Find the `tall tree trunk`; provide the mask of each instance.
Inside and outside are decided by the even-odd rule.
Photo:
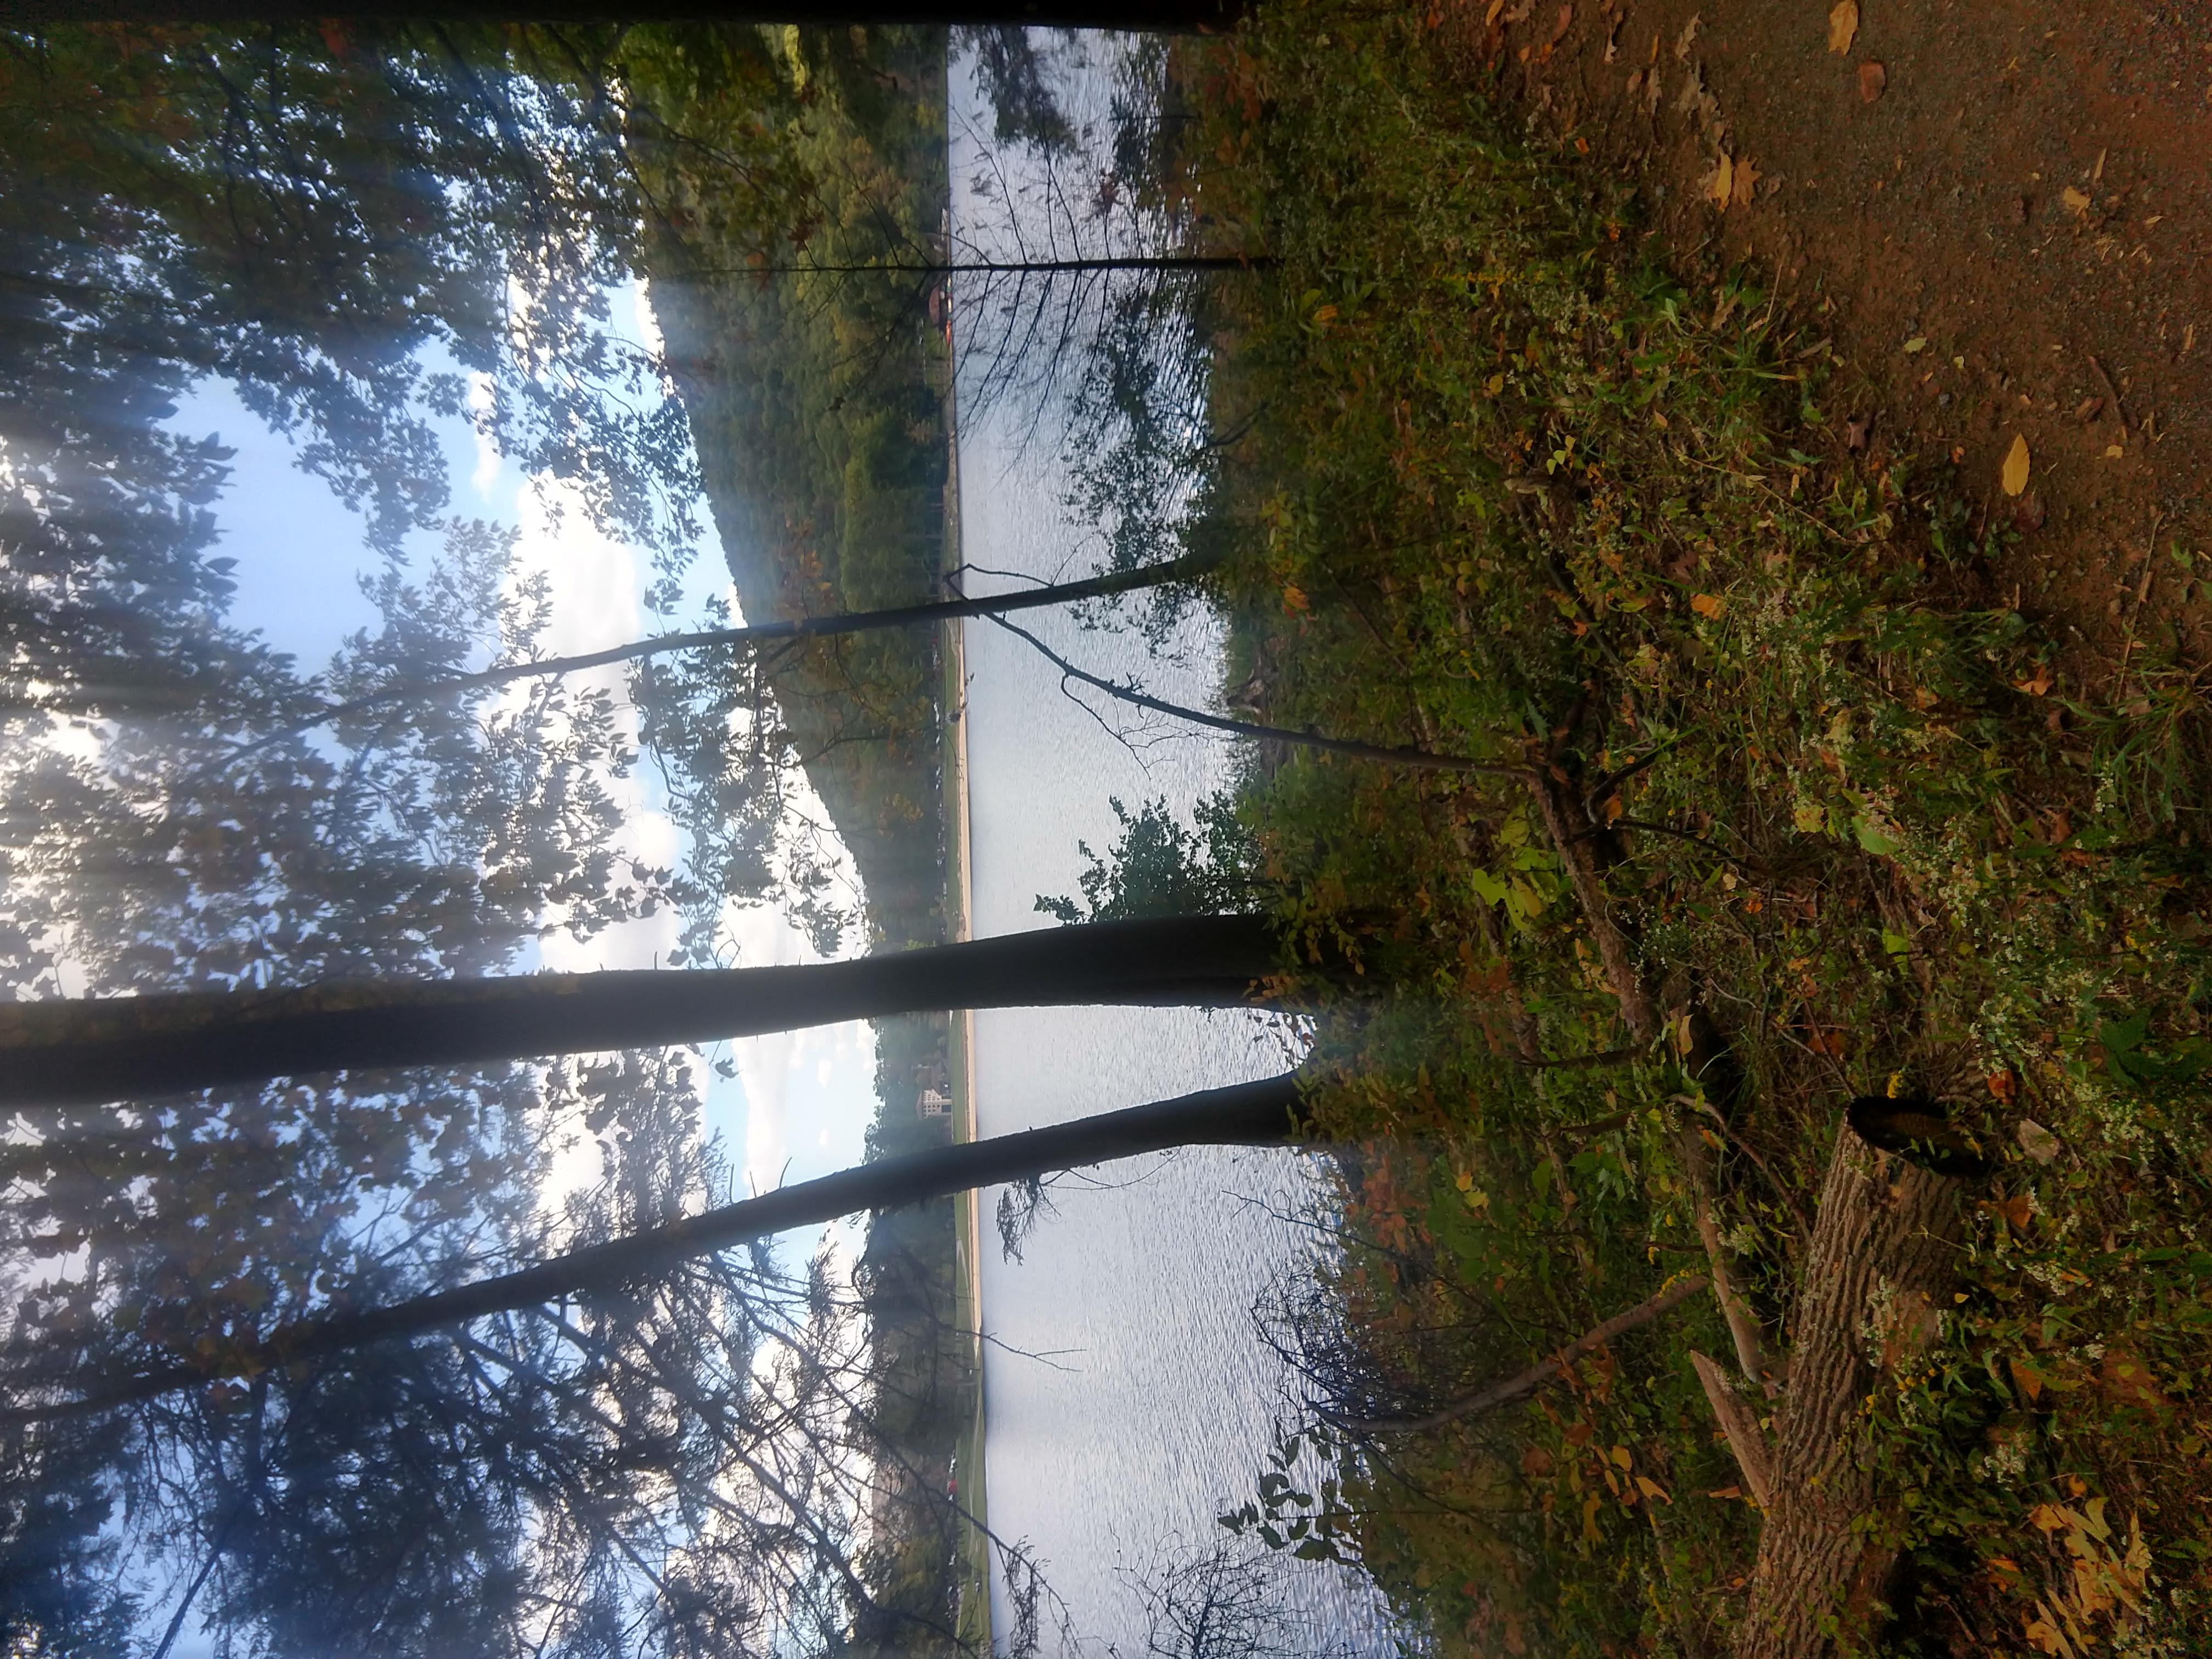
[[[1762,1528],[1749,1607],[1735,1636],[1735,1659],[1814,1659],[1856,1648],[1869,1630],[1896,1555],[1893,1506],[1869,1442],[1863,1404],[1886,1376],[1929,1345],[1956,1275],[1962,1217],[1958,1183],[1875,1150],[1844,1126],[1826,1172],[1797,1306],[1788,1391],[1780,1415],[1780,1443],[1773,1461],[1774,1498]]]
[[[1249,0],[960,0],[958,4],[924,0],[832,0],[830,4],[801,7],[788,0],[647,0],[630,7],[609,0],[452,0],[434,9],[415,0],[10,0],[4,11],[7,27],[30,27],[58,23],[94,22],[314,24],[325,18],[410,21],[431,16],[461,22],[616,23],[623,22],[795,23],[811,25],[1020,26],[1188,33],[1232,28],[1249,9]]]
[[[715,970],[630,971],[428,981],[397,979],[327,981],[289,989],[177,994],[0,1005],[0,1107],[76,1104],[362,1067],[441,1066],[708,1041],[921,1011],[1055,1005],[1231,1006],[1255,1000],[1255,984],[1279,966],[1273,925],[1259,916],[1196,916],[1082,924],[821,964]]]
[[[872,611],[798,617],[744,626],[660,635],[589,653],[530,660],[476,672],[394,686],[318,708],[303,719],[237,749],[213,770],[336,720],[397,704],[441,697],[524,680],[563,675],[686,650],[849,635],[1078,603],[1196,579],[1220,563],[1220,554],[1195,554],[1077,580],[976,597],[961,597]]]
[[[280,1327],[260,1341],[209,1353],[191,1364],[129,1378],[63,1400],[0,1409],[0,1423],[83,1415],[211,1381],[325,1358],[374,1342],[408,1338],[472,1319],[568,1297],[611,1291],[696,1257],[797,1227],[821,1224],[858,1212],[889,1210],[962,1191],[1185,1146],[1278,1144],[1295,1138],[1307,1121],[1297,1073],[1051,1126],[868,1164],[616,1240],[570,1251],[529,1268],[404,1302]],[[48,1378],[41,1391],[67,1384]]]

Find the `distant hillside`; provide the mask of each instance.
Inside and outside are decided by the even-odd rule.
[[[653,301],[686,408],[710,506],[748,621],[887,606],[931,595],[945,562],[947,353],[920,279],[912,275],[750,276],[738,250],[757,227],[720,228],[711,174],[659,179],[668,222],[647,239]],[[777,659],[767,676],[811,782],[861,876],[872,948],[891,951],[947,937],[939,639],[933,628],[811,643]],[[910,1655],[936,1651],[957,1611],[955,1525],[941,1503],[957,1433],[973,1419],[975,1382],[969,1342],[950,1326],[957,1259],[950,1200],[877,1218],[856,1273],[887,1379],[874,1412],[907,1468],[884,1471],[887,1524],[861,1571],[878,1607],[854,1627],[851,1652]],[[933,244],[948,205],[943,30],[782,31],[802,101],[791,133],[800,161],[821,183],[821,220],[807,234],[801,261],[830,265],[903,258]],[[941,1014],[878,1021],[878,1115],[867,1139],[870,1157],[893,1156],[945,1140],[950,1120],[916,1114],[917,1078],[945,1066],[948,1024]],[[712,133],[717,87],[744,84],[698,61],[711,40],[658,65],[692,77],[678,92],[684,125]]]
[[[889,605],[930,595],[942,566],[947,440],[943,417],[944,349],[913,275],[746,276],[737,235],[717,235],[711,173],[684,173],[669,181],[669,220],[647,246],[653,302],[684,399],[714,515],[745,617],[753,620]],[[769,677],[813,785],[855,860],[866,890],[868,928],[878,949],[944,938],[937,642],[933,629],[811,643],[781,658]],[[791,136],[799,157],[820,182],[821,222],[805,240],[802,262],[849,264],[913,256],[933,240],[946,206],[943,30],[790,32],[793,69],[805,100]]]

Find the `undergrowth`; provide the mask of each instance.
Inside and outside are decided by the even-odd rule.
[[[1993,1170],[1975,1181],[1955,1298],[1870,1398],[1902,1556],[1885,1641],[1911,1653],[2177,1653],[2212,1650],[2208,1593],[2212,1141],[2206,1127],[2206,711],[2197,674],[2143,635],[2127,664],[2060,666],[2057,618],[2012,609],[1986,578],[1996,547],[1937,468],[1860,465],[1822,402],[1829,345],[1741,271],[1668,272],[1648,252],[1632,201],[1608,179],[1507,132],[1479,95],[1477,67],[1419,10],[1285,3],[1235,39],[1191,47],[1206,123],[1192,149],[1194,197],[1220,219],[1261,224],[1277,267],[1235,291],[1219,329],[1215,428],[1243,432],[1216,505],[1236,532],[1232,679],[1256,684],[1275,723],[1536,767],[1583,793],[1612,862],[1606,880],[1680,1040],[1632,1043],[1560,860],[1516,781],[1278,755],[1247,809],[1297,928],[1348,940],[1401,996],[1324,1020],[1328,1129],[1364,1149],[1346,1163],[1345,1250],[1322,1296],[1278,1310],[1334,1474],[1324,1495],[1273,1483],[1235,1522],[1290,1548],[1360,1557],[1441,1653],[1706,1654],[1725,1647],[1759,1528],[1686,1356],[1730,1352],[1711,1296],[1627,1334],[1522,1403],[1420,1433],[1371,1429],[1510,1374],[1705,1262],[1679,1162],[1677,1125],[1698,1123],[1719,1172],[1728,1251],[1769,1334],[1786,1340],[1821,1172],[1853,1095],[1924,1094]],[[1741,1081],[1723,1091],[1683,1065],[1692,1006],[1719,1024]]]

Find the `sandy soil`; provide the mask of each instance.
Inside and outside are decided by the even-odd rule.
[[[2212,6],[2172,0],[1858,0],[1839,18],[1828,0],[1466,0],[1437,19],[1472,49],[1454,54],[1569,155],[1638,181],[1649,220],[1677,268],[1748,264],[1832,340],[1845,367],[1826,398],[1835,444],[1955,467],[1956,489],[2019,537],[1985,580],[1988,594],[2075,629],[2085,655],[2179,627],[2184,660],[2201,665],[2212,635],[2197,578],[2212,576]],[[2025,491],[2007,495],[2001,473],[2016,438],[2025,439],[2033,464]],[[1729,202],[1714,199],[1725,156]]]

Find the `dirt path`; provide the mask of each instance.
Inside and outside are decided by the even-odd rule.
[[[2212,569],[2212,9],[2172,0],[1860,0],[1837,19],[1828,0],[1469,0],[1477,62],[1540,133],[1637,183],[1677,268],[1747,263],[1826,334],[1844,366],[1824,400],[1836,444],[1955,466],[1958,489],[2020,537],[1989,577],[1989,595],[2075,629],[2085,652],[2106,657],[2123,637],[2163,642],[2179,627],[2185,660],[2205,662],[2207,609],[2197,580]],[[2016,437],[2026,440],[2033,466],[2026,491],[2008,496],[2001,473]],[[1713,199],[1726,156],[1729,204]]]

